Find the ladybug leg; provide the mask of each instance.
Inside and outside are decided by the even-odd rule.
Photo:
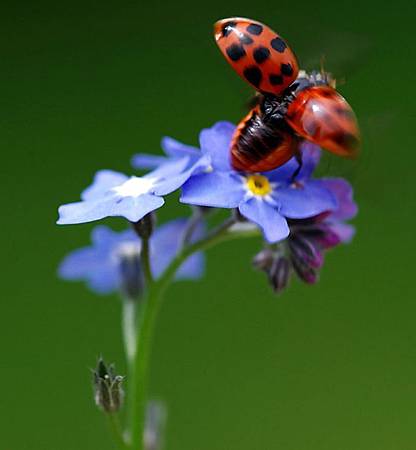
[[[291,181],[293,183],[295,183],[296,179],[299,174],[301,170],[303,165],[302,154],[300,150],[298,149],[294,155],[298,164],[298,166],[296,170],[294,172],[292,176]]]

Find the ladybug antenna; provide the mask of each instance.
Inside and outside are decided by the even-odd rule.
[[[328,73],[325,69],[326,58],[325,54],[322,54],[320,60],[320,73],[323,80],[325,80],[328,85],[335,89],[337,85],[337,81],[329,71]]]

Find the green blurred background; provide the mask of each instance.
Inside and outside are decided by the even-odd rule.
[[[407,1],[386,2],[354,0],[338,3],[328,0],[285,2],[220,1],[198,2],[40,2],[4,3],[1,18],[1,100],[2,266],[0,382],[1,450],[53,450],[112,449],[112,443],[103,419],[93,404],[89,370],[100,353],[124,370],[119,320],[120,305],[117,297],[97,297],[80,284],[65,283],[56,278],[56,265],[68,251],[87,244],[92,226],[56,227],[56,206],[77,199],[98,168],[129,171],[129,157],[136,151],[159,152],[160,137],[167,134],[196,145],[199,130],[221,119],[240,120],[250,91],[224,61],[211,38],[212,23],[219,18],[238,15],[262,20],[283,35],[306,66],[326,54],[326,67],[348,82],[339,88],[354,107],[363,129],[363,157],[357,162],[326,160],[326,175],[345,174],[354,185],[360,212],[356,222],[358,232],[353,244],[329,253],[319,284],[312,288],[296,282],[282,297],[274,298],[262,275],[251,270],[250,261],[260,242],[231,242],[209,252],[206,278],[200,283],[178,283],[170,291],[159,320],[152,364],[151,393],[169,403],[167,450],[410,450],[416,448],[415,406],[416,402],[415,259],[414,114],[414,3]],[[162,220],[187,211],[172,201],[161,213]],[[120,227],[121,219],[108,222]]]

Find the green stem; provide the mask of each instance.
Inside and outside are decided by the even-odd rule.
[[[132,384],[130,391],[131,399],[131,408],[130,417],[132,450],[143,450],[143,433],[144,429],[147,400],[146,396],[148,380],[148,370],[154,327],[160,304],[160,292],[154,284],[148,287],[148,294],[140,314],[139,332],[137,336],[136,347],[137,350],[130,380]]]
[[[130,378],[131,387],[130,412],[131,436],[132,450],[143,450],[143,437],[147,400],[148,370],[154,331],[157,316],[162,302],[163,294],[173,279],[176,272],[186,259],[196,252],[205,250],[220,242],[234,238],[252,236],[254,231],[235,233],[228,233],[231,226],[235,224],[235,219],[231,217],[203,238],[184,247],[173,260],[162,275],[157,281],[150,281],[147,285],[147,295],[143,303],[143,307],[140,312],[139,332],[137,336],[135,360]],[[148,254],[142,261],[148,260]]]
[[[130,448],[125,441],[123,435],[122,431],[118,417],[115,413],[107,413],[106,415],[108,419],[109,427],[111,428],[113,435],[115,444],[119,450],[130,450]]]
[[[149,239],[147,238],[142,238],[141,247],[141,253],[140,253],[143,272],[145,280],[146,286],[150,286],[153,281],[153,277],[150,262],[150,258]]]
[[[136,351],[136,343],[137,339],[136,334],[137,333],[136,318],[137,313],[136,311],[138,300],[134,300],[129,298],[122,298],[122,322],[123,338],[125,349],[126,358],[128,363],[129,368],[132,366],[134,359]]]
[[[195,208],[193,211],[192,215],[188,221],[187,226],[183,235],[182,240],[180,247],[180,249],[183,249],[190,241],[191,240],[195,230],[201,221],[203,216],[203,213],[201,208]]]

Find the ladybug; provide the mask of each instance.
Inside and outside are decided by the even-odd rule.
[[[343,157],[352,158],[356,156],[359,148],[360,138],[358,125],[353,111],[347,102],[335,89],[335,82],[328,73],[300,71],[296,57],[283,38],[262,23],[247,18],[228,18],[216,22],[214,26],[215,39],[224,56],[238,74],[257,90],[256,103],[238,125],[231,142],[231,164],[237,170],[252,172],[272,170],[282,165],[295,155],[301,167],[300,143],[305,139],[316,144],[329,151]]]

